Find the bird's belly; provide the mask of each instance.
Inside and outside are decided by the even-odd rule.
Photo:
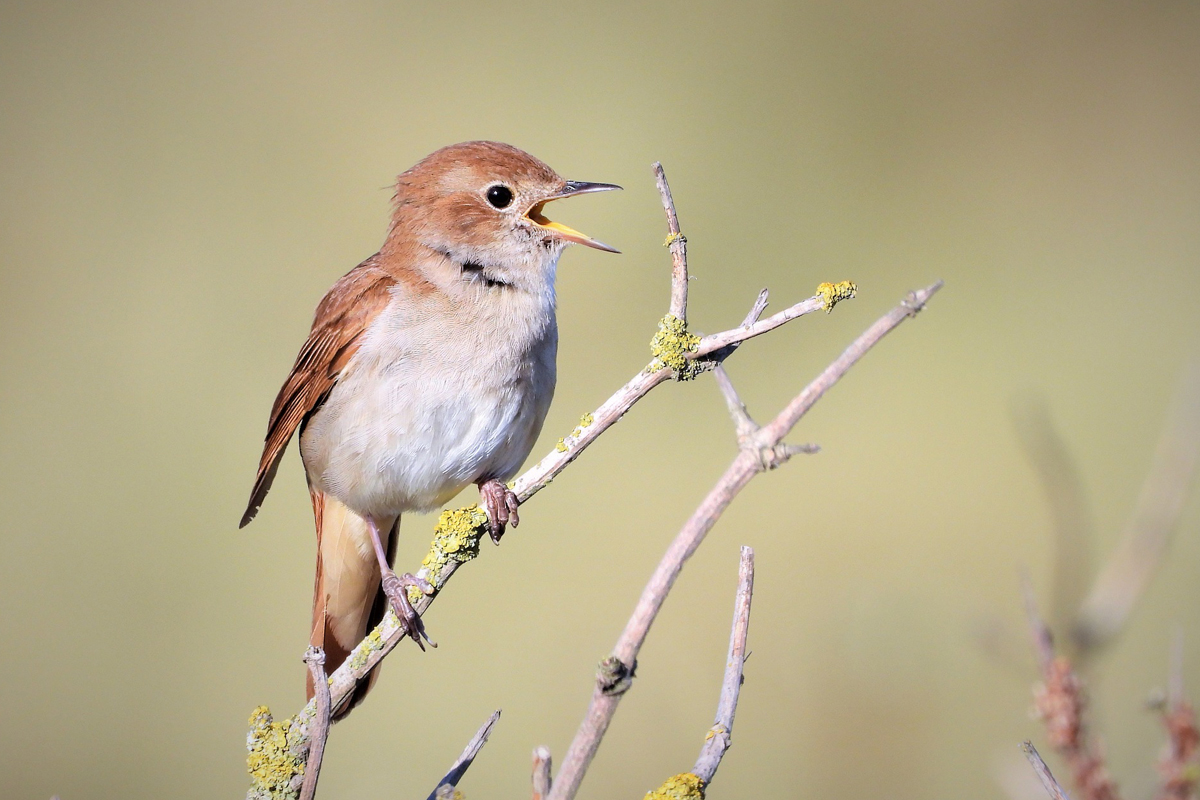
[[[458,373],[431,378],[430,373],[410,368],[356,373],[339,382],[319,412],[310,421],[300,443],[309,480],[357,512],[379,516],[431,510],[442,505],[470,483],[488,478],[509,479],[528,455],[544,420],[554,382],[530,378],[482,382],[478,375]]]

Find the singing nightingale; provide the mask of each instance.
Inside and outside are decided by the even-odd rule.
[[[493,541],[498,542],[507,524],[518,525],[518,499],[506,486],[531,451],[547,413],[556,382],[556,265],[567,244],[575,243],[610,252],[618,251],[543,215],[549,201],[621,188],[612,184],[568,181],[532,155],[506,144],[476,140],[439,149],[398,177],[390,226],[382,248],[335,283],[317,307],[310,332],[272,408],[257,476],[241,526],[251,522],[269,489],[288,442],[296,431],[315,516],[317,552],[311,643],[325,648],[327,670],[334,670],[391,605],[405,630],[419,644],[429,640],[407,594],[410,585],[431,593],[432,586],[410,574],[397,575],[392,568],[400,519],[405,512],[428,512],[443,505],[469,484],[477,484]],[[373,684],[375,675],[361,681],[337,715],[347,714]]]

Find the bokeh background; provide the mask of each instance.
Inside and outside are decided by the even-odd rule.
[[[535,459],[646,361],[648,340],[667,303],[669,264],[650,162],[665,162],[691,249],[693,327],[708,332],[736,324],[764,285],[778,310],[827,280],[856,279],[859,298],[743,347],[728,367],[755,415],[767,419],[871,321],[915,286],[947,280],[926,313],[884,341],[804,421],[793,437],[825,449],[755,481],[689,564],[654,631],[582,796],[634,798],[691,765],[716,706],[740,544],[756,547],[759,571],[746,682],[734,742],[709,797],[1005,797],[997,778],[1023,738],[1045,739],[1029,715],[1033,660],[1025,653],[1017,573],[1026,564],[1043,596],[1052,589],[1052,516],[1014,424],[1013,406],[1040,401],[1077,461],[1096,526],[1087,568],[1114,548],[1148,466],[1181,367],[1200,342],[1200,6],[1190,1],[836,2],[785,3],[5,3],[0,9],[0,523],[0,795],[7,798],[235,797],[244,792],[245,720],[258,703],[286,716],[301,707],[314,551],[311,518],[298,457],[291,451],[258,521],[238,532],[270,405],[325,289],[383,240],[393,176],[441,145],[472,138],[502,139],[531,151],[571,178],[623,183],[626,192],[575,201],[561,218],[625,250],[620,257],[575,248],[560,264],[560,387]],[[596,662],[607,653],[664,546],[735,452],[733,434],[713,382],[661,387],[524,510],[522,528],[463,572],[427,616],[439,650],[394,654],[373,696],[331,738],[321,785],[325,797],[424,797],[491,709],[505,715],[463,787],[469,797],[526,797],[531,747],[563,752],[585,709]],[[1116,775],[1134,797],[1150,791],[1162,735],[1143,698],[1164,682],[1173,627],[1186,634],[1187,676],[1200,686],[1200,501],[1188,501],[1170,554],[1122,636],[1094,665],[1095,711]],[[434,520],[406,519],[399,563],[417,566]],[[974,632],[1008,630],[1012,657],[990,655]]]

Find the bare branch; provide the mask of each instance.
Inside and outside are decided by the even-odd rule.
[[[1200,778],[1200,731],[1194,710],[1184,695],[1183,684],[1183,644],[1182,631],[1177,629],[1173,637],[1169,661],[1168,687],[1163,715],[1163,722],[1167,732],[1167,744],[1158,765],[1163,782],[1158,795],[1158,800],[1194,800]]]
[[[941,281],[911,294],[859,337],[770,423],[752,437],[758,452],[743,448],[670,545],[646,587],[610,658],[605,661],[587,713],[564,758],[550,796],[552,800],[571,800],[575,795],[603,737],[634,671],[637,656],[653,622],[686,561],[695,551],[727,507],[751,479],[764,469],[763,454],[773,449],[815,402],[882,338],[906,319],[915,314],[942,285]]]
[[[759,427],[749,415],[746,407],[737,392],[723,366],[719,364],[713,370],[716,381],[721,391],[735,426],[735,431],[740,445],[748,437],[758,431]]]
[[[1060,786],[1034,746],[1028,740],[1021,744],[1022,751],[1030,763],[1046,791],[1053,800],[1069,800],[1068,796]]]
[[[304,775],[299,800],[310,800],[314,799],[330,725],[331,697],[328,681],[324,668],[325,654],[321,648],[310,645],[304,656],[304,660],[308,665],[315,694],[316,714],[309,728],[309,750],[304,769]]]
[[[1160,562],[1176,525],[1189,489],[1193,481],[1200,452],[1200,366],[1193,362],[1185,371],[1158,444],[1151,469],[1145,481],[1122,541],[1109,559],[1080,610],[1072,635],[1082,646],[1095,647],[1110,640],[1120,629]]]
[[[437,800],[440,791],[444,786],[452,789],[457,786],[477,755],[486,743],[492,729],[500,717],[502,711],[496,710],[478,730],[469,742],[459,757],[428,797],[428,800]]]
[[[701,358],[716,351],[745,341],[768,332],[796,318],[825,309],[825,301],[822,297],[815,295],[777,313],[747,326],[743,326],[703,337],[694,352],[687,357],[694,358]]]
[[[552,785],[552,763],[551,754],[548,748],[541,746],[533,750],[532,783],[532,800],[546,800]]]
[[[743,545],[740,556],[739,577],[727,661],[715,720],[691,772],[700,778],[706,786],[710,784],[725,752],[730,747],[733,724],[743,677],[743,668],[747,653],[747,638],[754,579],[754,550]]]
[[[669,313],[686,324],[687,320],[688,269],[686,251],[686,239],[681,232],[676,211],[670,189],[661,162],[654,162],[653,169],[657,186],[666,213],[669,235],[666,242],[672,257],[672,287]]]

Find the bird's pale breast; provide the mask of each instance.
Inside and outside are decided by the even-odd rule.
[[[542,426],[554,390],[557,335],[552,301],[502,289],[482,290],[475,296],[453,299],[440,295],[415,299],[401,290],[366,330],[362,344],[319,411],[311,418],[301,438],[301,451],[310,481],[360,514],[383,516],[436,509],[472,482],[493,478],[509,480],[527,457]]]

